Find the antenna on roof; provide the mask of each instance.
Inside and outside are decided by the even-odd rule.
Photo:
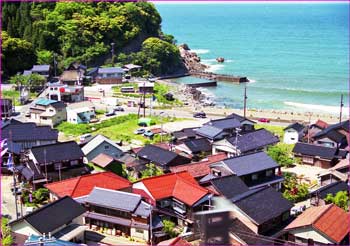
[[[342,121],[342,109],[344,105],[343,100],[343,94],[341,94],[340,110],[339,122],[341,123]]]

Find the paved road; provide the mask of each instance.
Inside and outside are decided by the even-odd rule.
[[[13,178],[12,176],[8,176],[2,175],[1,180],[1,197],[2,195],[1,204],[2,214],[5,215],[9,215],[11,219],[11,220],[16,219],[16,215],[15,200],[10,187],[12,186],[13,182]],[[21,212],[21,206],[19,202],[19,195],[18,198],[18,203],[17,201],[19,216]],[[25,212],[25,208],[23,206],[23,213]]]

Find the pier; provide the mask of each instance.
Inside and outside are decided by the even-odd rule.
[[[241,83],[245,83],[250,81],[245,77],[229,75],[212,73],[210,72],[190,72],[190,75],[196,77],[212,80],[219,81],[228,82]]]
[[[196,83],[184,84],[192,88],[205,87],[213,87],[217,86],[217,81],[210,81],[206,82],[200,82]]]

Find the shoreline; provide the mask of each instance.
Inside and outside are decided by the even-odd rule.
[[[299,111],[293,111],[281,109],[261,109],[247,108],[246,113],[246,117],[257,121],[262,118],[265,118],[275,122],[297,122],[295,121],[306,123],[306,124],[313,123],[320,119],[328,123],[339,123],[339,113],[335,114],[325,112],[321,112]],[[210,97],[201,91],[201,88],[194,88],[200,92],[200,100],[197,100],[194,99],[192,94],[189,91],[195,89],[193,88],[191,89],[185,84],[175,82],[170,79],[159,80],[158,82],[167,84],[175,89],[174,95],[180,100],[189,104],[182,106],[188,111],[196,112],[203,110],[207,115],[218,116],[223,116],[235,113],[243,116],[245,110],[237,108],[227,108],[215,105],[216,106],[203,106],[200,101],[207,100],[212,97]],[[343,121],[349,118],[349,113],[343,107],[343,112],[342,121]]]

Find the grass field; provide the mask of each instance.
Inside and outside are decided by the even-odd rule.
[[[255,127],[255,129],[259,129],[264,128],[269,131],[279,136],[280,140],[283,140],[284,133],[283,129],[286,128],[282,126],[278,126],[266,124],[256,124]]]
[[[130,114],[128,115],[115,117],[111,119],[109,119],[97,124],[73,124],[66,122],[60,124],[57,128],[60,132],[62,132],[66,135],[70,135],[76,137],[87,133],[91,133],[94,135],[101,134],[113,140],[118,141],[123,140],[121,141],[129,142],[132,140],[137,140],[143,143],[151,143],[160,142],[160,136],[155,136],[153,140],[151,140],[141,135],[134,134],[134,131],[139,128],[138,124],[137,126],[138,118],[136,114]],[[164,123],[173,121],[180,120],[180,119],[169,118],[151,117],[156,124]],[[164,136],[163,140],[169,138],[169,136]]]
[[[14,101],[14,105],[16,106],[20,106],[20,102],[19,100],[20,96],[20,92],[19,91],[11,90],[5,90],[1,91],[1,98],[15,99]],[[35,93],[30,93],[30,98],[32,99],[36,98],[36,97]]]

